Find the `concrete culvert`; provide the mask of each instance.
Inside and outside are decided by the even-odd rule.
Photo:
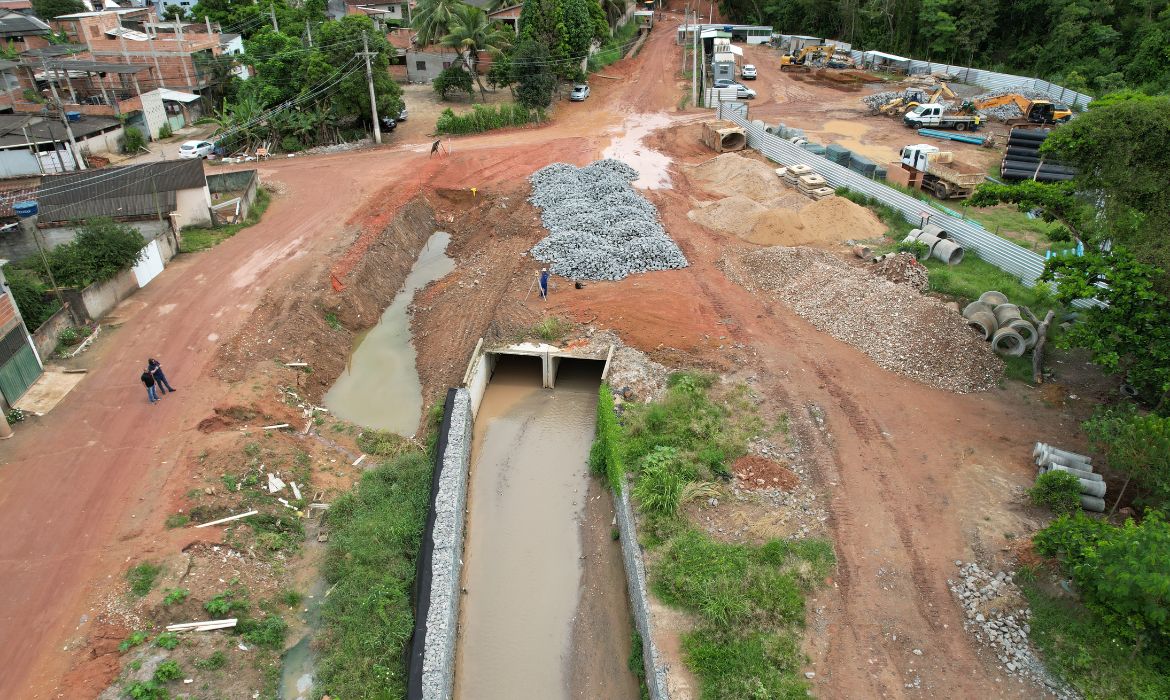
[[[963,318],[970,318],[970,315],[977,312],[983,312],[993,314],[993,307],[980,301],[975,301],[970,303],[963,309],[962,314]]]
[[[1044,471],[1060,471],[1072,474],[1080,479],[1092,481],[1103,481],[1103,476],[1090,471],[1086,471],[1058,464],[1054,464],[1044,468]]]
[[[1103,498],[1105,496],[1107,487],[1103,481],[1094,481],[1083,479],[1078,479],[1081,489],[1081,494]]]
[[[1081,497],[1081,505],[1084,510],[1101,513],[1105,511],[1105,503],[1103,498],[1082,494]]]
[[[922,233],[940,239],[948,239],[950,234],[936,224],[927,223],[922,229]]]
[[[1093,471],[1092,465],[1082,461],[1074,457],[1061,456],[1050,454],[1044,454],[1035,461],[1040,466],[1046,466],[1059,465],[1079,469],[1086,471]]]
[[[1033,349],[1038,339],[1038,334],[1033,324],[1028,321],[1021,319],[1016,319],[1008,322],[1007,325],[1018,333],[1024,338],[1027,350]]]
[[[926,260],[930,258],[935,248],[940,242],[941,239],[929,235],[924,232],[917,237],[917,242],[925,245],[926,249],[924,253],[918,256],[918,260]]]
[[[726,151],[736,151],[741,150],[747,146],[746,135],[742,132],[734,132],[720,133],[720,142],[721,150]]]
[[[1038,458],[1047,453],[1058,456],[1075,458],[1089,464],[1093,459],[1089,456],[1057,448],[1045,443],[1037,441],[1034,445],[1033,456]]]
[[[936,259],[941,261],[949,265],[955,265],[961,262],[964,256],[964,248],[947,239],[939,239],[937,243],[932,250],[932,256]]]
[[[1005,304],[1009,302],[1008,297],[1002,293],[997,291],[987,291],[980,296],[978,300],[993,307],[997,306],[1001,304]]]
[[[990,340],[998,329],[998,324],[993,314],[988,312],[977,311],[968,316],[968,325],[982,334],[984,340]]]
[[[1016,305],[1008,303],[996,305],[994,312],[997,320],[1001,327],[1008,325],[1011,321],[1021,319],[1021,315],[1019,309]]]
[[[992,349],[999,354],[1006,356],[1017,357],[1022,356],[1026,349],[1024,340],[1020,335],[1010,328],[1003,327],[996,331],[991,337]]]

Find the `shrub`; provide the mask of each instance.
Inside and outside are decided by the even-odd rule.
[[[122,641],[119,645],[119,651],[124,653],[135,647],[140,645],[147,641],[148,637],[147,633],[143,631],[133,631],[131,635]]]
[[[145,149],[146,145],[145,139],[141,131],[134,127],[127,127],[124,131],[124,135],[123,152],[127,154],[135,154]]]
[[[181,678],[183,674],[181,669],[177,662],[173,660],[165,660],[157,666],[152,678],[157,682],[164,683]]]
[[[920,259],[924,258],[929,250],[929,246],[920,241],[910,241],[912,242],[900,241],[895,247],[896,252],[905,252],[913,254],[915,258]]]
[[[158,636],[155,641],[155,645],[164,649],[171,650],[177,647],[180,641],[178,635],[172,632],[164,632]]]
[[[230,589],[215,596],[204,604],[205,611],[214,616],[222,616],[227,615],[234,611],[243,610],[247,609],[247,603],[236,598],[236,592]]]
[[[411,449],[412,445],[408,439],[388,431],[364,430],[356,437],[356,444],[362,451],[368,454],[385,457],[394,457]]]
[[[677,512],[683,491],[689,480],[679,459],[678,449],[660,446],[644,458],[639,471],[639,477],[633,489],[633,494],[642,510],[649,514],[664,516],[674,516]]]
[[[255,645],[278,650],[282,648],[287,630],[287,624],[280,615],[271,614],[259,619],[248,618],[240,621],[236,631],[240,633],[245,641]]]
[[[1147,497],[1155,508],[1170,506],[1170,417],[1138,413],[1134,407],[1126,405],[1099,411],[1083,425],[1085,431],[1098,447],[1106,453],[1111,468],[1126,475],[1126,486],[1132,481]],[[1118,495],[1119,502],[1124,491]]]
[[[131,591],[134,595],[141,597],[146,595],[153,587],[155,580],[162,570],[162,567],[148,562],[144,562],[128,570],[126,577],[130,585]]]
[[[164,123],[160,128],[158,138],[163,139],[169,138],[173,135],[173,131],[169,123]]]
[[[167,590],[162,603],[167,606],[179,604],[183,602],[188,598],[190,593],[187,589],[179,588],[173,588]]]
[[[4,269],[6,281],[29,330],[36,330],[62,306],[55,297],[48,294],[46,285],[39,281],[36,274],[30,270],[17,268],[10,265]]]
[[[1049,471],[1039,476],[1034,485],[1028,492],[1032,503],[1038,506],[1046,507],[1058,514],[1064,514],[1076,512],[1080,507],[1080,483],[1077,477],[1069,473],[1061,471]]]
[[[496,129],[523,125],[544,120],[546,115],[542,109],[530,110],[518,104],[504,104],[493,106],[477,105],[469,111],[458,115],[448,108],[443,111],[436,124],[436,129],[439,133],[452,134],[463,134],[476,133]]]
[[[470,97],[474,95],[474,83],[472,77],[461,63],[454,63],[442,71],[432,82],[432,87],[435,93],[442,99],[446,99],[450,91],[463,92]]]
[[[545,318],[533,328],[533,332],[545,341],[554,341],[558,340],[567,334],[571,327],[571,323],[557,316],[550,316]]]
[[[613,394],[608,384],[602,384],[599,391],[596,436],[590,450],[589,463],[593,473],[604,477],[615,495],[621,491],[625,470],[620,451],[621,447],[621,429],[617,422]]]
[[[75,345],[81,340],[76,329],[72,327],[67,327],[58,332],[58,340],[65,345]]]
[[[195,661],[195,667],[207,670],[216,670],[222,668],[226,665],[227,661],[226,655],[221,651],[216,651],[210,655],[207,659]]]
[[[133,700],[166,700],[171,696],[166,689],[153,680],[147,681],[138,681],[133,683],[126,687],[126,693]]]

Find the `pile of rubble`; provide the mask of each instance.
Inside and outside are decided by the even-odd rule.
[[[905,285],[920,292],[924,291],[928,285],[928,271],[915,257],[912,253],[901,252],[891,256],[881,256],[881,259],[876,259],[872,269],[874,273],[896,284]]]
[[[962,393],[985,390],[995,386],[1002,375],[1002,363],[978,337],[970,333],[964,321],[946,308],[942,301],[925,296],[906,285],[896,284],[871,274],[868,270],[847,264],[829,252],[805,248],[772,247],[723,261],[729,277],[753,291],[767,293],[776,301],[789,305],[798,315],[839,340],[856,346],[883,368],[939,388]]]
[[[985,117],[1006,121],[1022,118],[1024,114],[1014,102],[1007,104],[978,110],[979,114]],[[1002,90],[990,92],[975,96],[972,100],[976,102],[1014,94],[1018,94],[1030,100],[1045,100],[1050,99],[1046,94],[1022,89],[1013,89],[1011,90]]]
[[[542,210],[541,221],[551,233],[531,250],[534,258],[549,263],[552,273],[573,279],[602,280],[618,280],[635,273],[687,267],[687,259],[659,222],[656,207],[633,189],[630,183],[638,177],[638,172],[621,161],[606,158],[583,168],[555,162],[530,176],[533,189],[530,201]]]
[[[975,563],[956,562],[959,578],[947,582],[953,594],[958,598],[964,613],[964,628],[995,654],[1002,670],[1010,675],[1024,678],[1041,686],[1062,700],[1080,700],[1078,693],[1049,674],[1029,642],[1031,612],[1011,575],[1004,572],[993,573]]]

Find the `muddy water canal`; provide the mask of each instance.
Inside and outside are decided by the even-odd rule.
[[[601,363],[562,361],[554,391],[541,388],[540,362],[535,358],[502,357],[488,387],[475,423],[464,557],[464,590],[456,670],[456,697],[462,700],[496,700],[578,698],[638,698],[637,684],[626,668],[631,627],[619,545],[610,537],[613,511],[608,492],[588,471],[588,452],[593,439]]]

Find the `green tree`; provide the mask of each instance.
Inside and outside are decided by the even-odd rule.
[[[553,73],[555,86],[555,78],[566,80],[574,79],[579,72],[570,47],[569,31],[565,14],[565,7],[562,0],[524,0],[519,21],[522,39],[532,39],[540,44],[547,56],[539,67],[546,72]],[[525,59],[528,68],[537,68],[535,64]],[[520,59],[517,55],[513,60],[514,65],[519,65]]]
[[[319,28],[320,45],[326,47],[320,54],[330,66],[342,66],[354,56],[354,46],[361,47],[360,40],[363,34],[367,37],[369,50],[376,53],[371,62],[378,113],[382,115],[397,115],[403,106],[401,88],[388,73],[389,59],[392,48],[382,33],[376,31],[370,18],[363,15],[348,15],[340,20],[326,23]],[[370,118],[370,103],[366,74],[360,69],[341,81],[334,93],[326,100],[336,114],[356,117],[363,123],[369,124]]]
[[[470,75],[462,64],[455,63],[444,69],[432,82],[432,89],[442,99],[446,99],[451,91],[462,92],[466,93],[469,98],[474,95],[474,83]]]
[[[1083,427],[1096,446],[1106,454],[1110,468],[1124,475],[1126,480],[1116,499],[1120,502],[1131,482],[1148,497],[1150,506],[1161,509],[1170,508],[1170,418],[1153,414],[1141,414],[1130,405],[1099,410]]]
[[[34,14],[38,17],[46,21],[62,15],[84,12],[86,8],[80,0],[32,0],[32,7]]]
[[[186,8],[179,5],[168,5],[163,14],[163,19],[167,21],[186,21],[188,18]]]
[[[919,15],[919,29],[922,34],[928,57],[944,58],[949,59],[954,54],[955,46],[954,40],[958,29],[953,15],[949,12],[953,4],[952,0],[922,0],[922,5]]]
[[[1165,565],[1170,559],[1170,526],[1160,512],[1149,512],[1140,525],[1129,519],[1121,528],[1098,522],[1081,515],[1062,517],[1037,535],[1034,541],[1039,553],[1060,558],[1063,567],[1072,577],[1087,604],[1101,614],[1119,636],[1132,641],[1136,652],[1145,645],[1170,643],[1170,569]]]
[[[553,92],[556,86],[556,77],[547,65],[550,55],[546,46],[534,37],[523,37],[517,46],[512,59],[512,75],[516,83],[516,98],[524,106],[530,109],[543,109],[550,105]]]
[[[462,4],[459,0],[420,0],[412,17],[412,26],[416,32],[416,41],[419,46],[424,46],[434,43],[450,33],[450,25],[453,15]]]
[[[499,56],[503,50],[509,46],[514,35],[512,31],[500,24],[490,22],[485,12],[479,8],[467,5],[460,5],[453,9],[449,25],[449,32],[441,40],[442,45],[453,48],[457,51],[469,74],[474,77],[480,88],[482,94],[486,101],[486,91],[479,74],[479,52],[487,52],[494,57]]]

